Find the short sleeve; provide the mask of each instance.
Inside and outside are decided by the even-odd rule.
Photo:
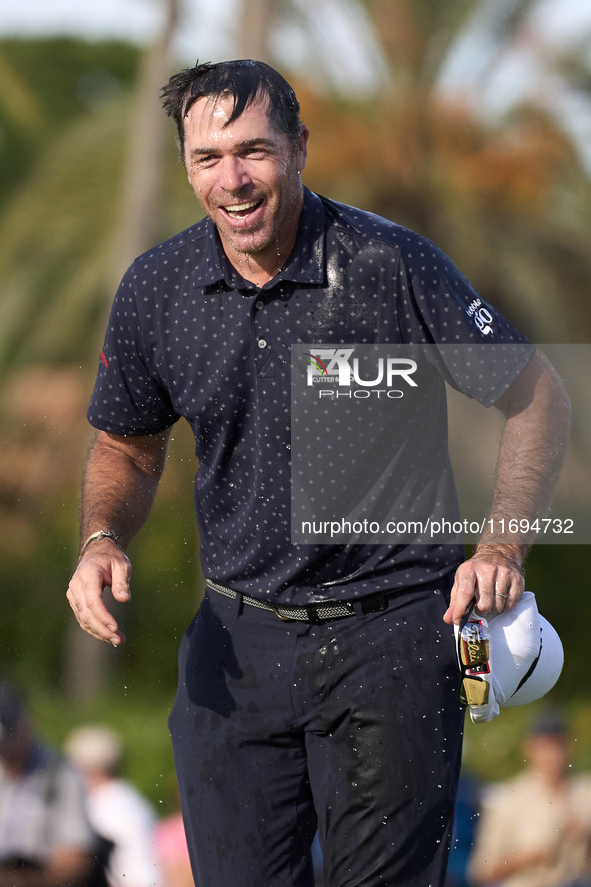
[[[495,402],[526,367],[536,350],[493,306],[482,298],[449,258],[429,240],[418,235],[401,250],[398,285],[400,326],[404,340],[410,343],[433,343],[438,345],[440,371],[450,385],[487,406]]]
[[[123,279],[117,293],[110,316],[94,389],[87,415],[90,423],[99,430],[122,435],[145,435],[157,433],[169,427],[179,418],[172,405],[169,394],[155,370],[151,366],[142,335],[140,314],[137,305],[132,268]]]

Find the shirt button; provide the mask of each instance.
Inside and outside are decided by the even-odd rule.
[[[267,341],[264,339],[262,338],[258,340],[258,347],[261,349],[263,349],[267,347]]]
[[[255,304],[255,308],[259,310],[260,310],[264,307],[264,303],[262,300],[258,300]]]

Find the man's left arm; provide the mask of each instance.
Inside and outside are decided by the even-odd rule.
[[[496,480],[492,506],[487,523],[489,527],[501,527],[500,520],[525,519],[532,523],[543,516],[550,502],[553,489],[559,474],[568,440],[570,417],[570,402],[554,369],[541,354],[536,353],[525,369],[495,404],[505,418],[496,470]],[[494,613],[513,608],[524,591],[523,562],[531,544],[525,539],[514,544],[494,542],[499,536],[489,531],[483,535],[473,556],[458,568],[451,594],[450,605],[444,616],[444,622],[458,624],[473,599],[480,614]]]

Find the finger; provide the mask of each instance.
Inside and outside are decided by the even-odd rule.
[[[120,602],[125,602],[130,600],[131,596],[130,587],[131,565],[127,557],[123,554],[123,559],[115,562],[112,566],[112,571],[111,590],[114,598]]]
[[[465,564],[461,564],[456,573],[450,597],[450,604],[443,618],[448,624],[459,624],[467,608],[471,605],[475,592],[475,578],[473,570]]]
[[[508,607],[509,597],[509,588],[505,591],[499,591],[495,590],[493,596],[493,606],[491,610],[492,613],[501,613]],[[504,585],[497,586],[496,584],[495,588],[499,587],[504,589]]]
[[[482,572],[482,578],[479,597],[478,610],[484,615],[494,615],[503,611],[509,599],[511,575],[509,571],[497,565],[486,565]]]
[[[107,611],[106,621],[100,619],[93,613],[92,609],[83,602],[78,601],[74,603],[70,591],[68,591],[67,595],[78,623],[83,630],[90,635],[98,640],[110,643],[114,646],[118,646],[125,641],[125,637],[122,632],[118,629],[116,621],[113,618]]]
[[[496,609],[500,612],[510,610],[516,605],[522,594],[525,586],[524,578],[520,571],[515,570],[511,570],[507,575],[503,575],[497,582],[495,590],[495,601],[498,603]]]
[[[117,622],[104,604],[102,596],[103,588],[109,583],[109,579],[100,571],[96,569],[91,570],[87,567],[77,570],[69,584],[67,598],[82,629],[100,640],[109,642],[117,646],[125,641],[124,635],[119,631]]]
[[[86,603],[84,599],[79,597],[74,599],[70,590],[68,590],[67,596],[79,625],[87,633],[99,640],[118,646],[125,641],[125,637],[118,627],[116,621],[104,605],[99,606],[97,602]]]
[[[473,561],[476,578],[475,603],[476,612],[481,615],[487,615],[495,610],[496,603],[495,592],[505,587],[502,584],[497,590],[498,570],[497,565],[484,562]],[[502,602],[501,598],[497,599]]]
[[[83,611],[81,615],[83,627],[99,639],[110,643],[116,647],[125,642],[125,635],[120,630],[117,621],[105,605],[101,597],[97,599],[90,601],[87,606]]]
[[[491,614],[495,615],[513,608],[523,592],[524,582],[521,572],[514,567],[497,565],[486,565],[479,569],[479,582],[477,612],[483,615]]]

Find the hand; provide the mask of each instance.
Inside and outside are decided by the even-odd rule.
[[[103,588],[110,586],[114,599],[123,603],[130,600],[129,580],[131,573],[131,564],[123,551],[110,538],[105,538],[91,544],[80,560],[75,572],[71,578],[66,596],[82,629],[97,639],[119,646],[125,642],[125,636],[119,629],[116,621],[103,603]]]
[[[515,545],[485,545],[478,547],[473,557],[461,564],[456,572],[454,584],[451,591],[450,604],[443,618],[445,622],[459,624],[466,610],[474,601],[477,613],[484,616],[510,610],[516,605],[524,590],[524,579],[521,566],[525,547]]]

